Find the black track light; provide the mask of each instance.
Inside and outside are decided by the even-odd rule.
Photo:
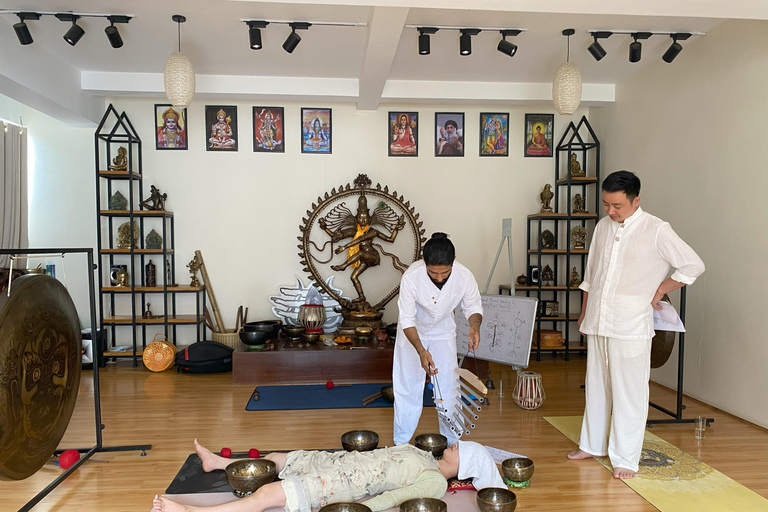
[[[432,27],[419,27],[418,48],[419,55],[430,55],[430,35],[435,33],[440,29]]]
[[[599,44],[598,39],[610,37],[613,33],[609,31],[596,31],[591,33],[594,39],[593,43],[588,47],[588,51],[593,57],[596,61],[600,61],[607,53],[600,43]]]
[[[288,37],[286,39],[282,46],[285,51],[289,53],[292,53],[300,42],[301,38],[296,32],[296,30],[302,29],[306,30],[312,25],[309,23],[298,22],[288,23],[292,30]]]
[[[262,44],[261,29],[266,27],[269,23],[265,21],[245,21],[249,28],[249,42],[250,48],[254,50],[258,50],[262,49]]]
[[[510,41],[507,41],[507,36],[516,36],[520,34],[521,30],[501,30],[502,40],[498,43],[497,48],[498,51],[512,57],[516,54],[518,48],[515,44]]]
[[[105,32],[110,43],[113,48],[121,48],[123,45],[123,41],[121,37],[117,28],[112,24],[108,27],[106,27]]]
[[[28,45],[32,43],[33,39],[28,27],[25,22],[27,20],[39,20],[41,15],[33,12],[21,12],[16,14],[20,21],[13,25],[14,30],[21,45]]]
[[[465,56],[470,55],[472,51],[471,46],[471,36],[477,35],[481,30],[479,29],[460,29],[461,34],[459,42],[460,55]]]
[[[642,43],[638,42],[636,36],[633,42],[629,46],[629,62],[634,63],[641,61]]]
[[[670,34],[673,42],[667,50],[662,57],[662,60],[668,63],[672,62],[682,50],[682,46],[676,41],[681,40],[686,40],[692,35],[689,33],[678,33],[676,34]]]
[[[63,37],[66,42],[72,46],[75,46],[80,39],[81,39],[85,32],[81,27],[77,25],[77,21],[81,16],[69,13],[59,13],[54,16],[62,21],[68,21],[72,22],[72,25]]]

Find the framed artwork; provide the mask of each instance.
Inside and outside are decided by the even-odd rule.
[[[509,113],[480,113],[480,156],[508,156]]]
[[[154,104],[156,132],[155,133],[156,149],[161,150],[186,150],[188,146],[187,131],[187,109],[175,109],[169,104]]]
[[[238,150],[237,106],[205,106],[205,116],[207,131],[207,151],[225,151],[234,152]]]
[[[525,114],[525,135],[524,157],[553,157],[553,134],[554,114]]]
[[[284,138],[284,109],[281,107],[253,107],[253,132],[254,136],[253,147],[254,152],[285,153]]]
[[[301,108],[302,128],[302,142],[301,153],[321,153],[328,154],[332,153],[332,109]]]
[[[388,156],[418,156],[418,112],[389,112],[388,119]]]
[[[464,156],[464,139],[463,135],[464,125],[464,113],[455,113],[437,112],[435,115],[435,156]]]

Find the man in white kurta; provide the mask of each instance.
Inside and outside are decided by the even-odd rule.
[[[608,216],[599,221],[593,234],[587,265],[580,288],[585,292],[578,330],[588,337],[588,349],[586,383],[586,405],[578,450],[567,454],[572,459],[609,455],[616,478],[632,478],[638,468],[648,411],[651,339],[654,335],[652,313],[665,293],[693,283],[704,270],[704,264],[692,249],[676,234],[668,223],[642,210],[639,205],[640,179],[627,171],[619,171],[607,177],[603,185],[603,206]],[[667,279],[671,266],[676,271]]]
[[[419,353],[403,331],[413,327],[418,334],[417,339],[432,358],[433,368],[438,368],[438,374],[431,376],[436,397],[445,400],[442,406],[448,413],[448,417],[452,417],[458,403],[457,378],[454,371],[457,367],[456,326],[454,319],[454,309],[460,305],[466,318],[474,317],[470,323],[471,330],[475,331],[479,343],[479,329],[483,311],[478,286],[472,273],[458,261],[454,261],[441,289],[435,283],[428,273],[428,266],[423,259],[411,264],[402,277],[398,301],[399,317],[393,365],[394,417],[394,444],[408,443],[416,430],[423,407],[423,392],[425,384],[425,373]],[[439,427],[441,434],[447,437],[449,446],[457,442],[460,434],[451,430],[449,425],[441,418]]]

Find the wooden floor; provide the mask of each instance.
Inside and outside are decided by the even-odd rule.
[[[318,449],[340,447],[339,434],[352,429],[369,429],[380,433],[380,446],[392,444],[392,408],[301,411],[248,412],[244,409],[253,387],[249,385],[232,385],[232,374],[202,375],[182,375],[172,371],[156,374],[122,361],[100,370],[104,446],[152,444],[144,457],[137,452],[98,452],[35,507],[35,511],[79,512],[150,511],[153,494],[163,493],[191,451],[194,437],[214,450],[229,446],[233,451],[262,450]],[[476,429],[468,439],[527,455],[534,460],[536,468],[531,487],[518,492],[519,510],[566,511],[652,511],[656,510],[594,460],[568,461],[564,455],[576,446],[541,418],[545,416],[581,415],[585,402],[580,386],[584,380],[585,357],[576,355],[568,362],[546,356],[542,362],[532,361],[530,370],[541,373],[548,400],[536,411],[521,410],[511,398],[516,374],[510,368],[491,364],[494,379],[503,378],[504,399],[497,398],[498,389],[490,392],[491,406],[482,412]],[[716,418],[703,442],[694,441],[692,424],[655,425],[652,432],[763,496],[768,498],[768,433],[763,429],[687,398],[685,416],[705,415]],[[60,448],[81,448],[95,445],[92,372],[84,372],[77,407]],[[0,481],[0,511],[18,510],[61,473],[59,467],[48,463],[38,473],[23,481]],[[652,384],[652,401],[674,409],[675,393]],[[417,433],[437,431],[437,421],[433,411],[425,411]],[[666,417],[652,409],[651,417]]]

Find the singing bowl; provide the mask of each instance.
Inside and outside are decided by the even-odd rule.
[[[398,323],[394,323],[386,326],[386,332],[390,338],[396,338],[398,329],[397,327]]]
[[[316,344],[320,338],[320,333],[318,332],[304,332],[301,336],[302,339],[308,343],[312,344]]]
[[[510,480],[516,482],[522,482],[530,480],[534,472],[534,464],[532,460],[527,458],[510,458],[503,461],[502,466],[502,470],[505,477]]]
[[[234,494],[239,497],[243,497],[252,494],[260,487],[273,481],[276,475],[276,465],[272,460],[263,459],[242,459],[234,461],[227,466],[225,471],[227,480],[232,489]]]
[[[517,505],[516,494],[504,488],[497,488],[489,487],[478,491],[476,498],[476,502],[480,512],[511,512],[515,510]]]
[[[378,444],[379,438],[378,434],[375,432],[367,430],[355,430],[344,433],[341,437],[341,442],[344,449],[348,451],[370,451],[376,448]]]
[[[447,438],[440,434],[429,433],[427,434],[421,434],[417,436],[414,441],[416,447],[423,450],[431,452],[435,458],[441,457],[447,446]]]
[[[287,337],[292,338],[297,338],[301,336],[306,330],[305,326],[283,325],[281,328],[283,332]]]
[[[320,512],[371,512],[371,509],[365,505],[361,503],[337,503],[333,504],[327,505],[318,510]]]
[[[399,508],[400,512],[447,512],[447,504],[442,500],[431,498],[417,498],[408,500],[402,503]]]
[[[276,336],[280,329],[281,325],[281,321],[277,320],[267,320],[263,321],[258,321],[245,323],[243,327],[243,331],[248,332],[269,332]]]
[[[358,337],[363,338],[369,338],[374,330],[371,327],[367,326],[359,326],[355,328],[355,333]]]
[[[273,331],[242,331],[238,334],[242,342],[247,345],[252,346],[265,345],[273,336]]]
[[[393,388],[390,384],[390,386],[385,386],[380,389],[381,396],[386,402],[393,403],[395,398],[394,395]]]

